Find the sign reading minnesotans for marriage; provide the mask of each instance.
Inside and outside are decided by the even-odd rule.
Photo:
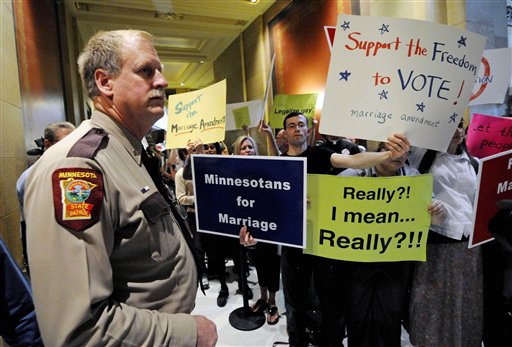
[[[305,158],[293,158],[246,156],[192,155],[192,164],[197,227],[198,231],[229,236],[238,238],[241,227],[245,226],[258,241],[273,243],[303,248],[305,244],[306,206],[306,167]]]

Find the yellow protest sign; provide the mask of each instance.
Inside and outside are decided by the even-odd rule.
[[[224,140],[225,134],[226,112],[226,80],[221,81],[204,89],[191,92],[173,95],[169,95],[168,125],[166,143],[168,148],[175,148],[186,147],[188,141],[199,139],[204,143],[209,143]]]
[[[248,105],[243,107],[232,110],[235,123],[237,129],[242,129],[244,126],[249,127],[251,124],[250,113]]]
[[[311,94],[296,94],[292,95],[284,94],[279,94],[274,97],[272,111],[269,116],[269,125],[275,128],[282,128],[284,119],[290,112],[301,112],[308,118],[310,128],[311,126],[311,119],[314,117],[317,98],[316,92]]]
[[[325,175],[308,175],[308,195],[311,206],[308,210],[307,223],[307,236],[305,253],[333,259],[363,262],[377,262],[410,260],[426,261],[426,241],[431,218],[427,209],[432,200],[432,175],[385,177],[344,177]]]

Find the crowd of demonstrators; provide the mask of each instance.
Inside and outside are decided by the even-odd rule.
[[[171,150],[169,161],[155,145],[143,148],[141,141],[164,112],[166,80],[150,34],[132,29],[98,33],[88,42],[78,61],[81,76],[95,109],[90,120],[84,121],[76,131],[70,123],[54,123],[45,130],[44,154],[32,167],[21,175],[17,187],[28,240],[24,256],[30,263],[35,307],[45,345],[107,345],[214,346],[217,340],[216,324],[204,316],[192,315],[198,286],[208,286],[207,278],[203,277],[203,261],[207,259],[209,273],[221,282],[216,305],[225,306],[229,296],[226,280],[226,258],[232,257],[238,271],[238,241],[230,237],[197,233],[191,165],[192,154],[227,154],[227,147],[221,142],[205,144],[192,140],[186,149]],[[304,254],[301,249],[284,246],[280,257],[277,245],[258,243],[253,252],[260,289],[260,297],[251,307],[253,312],[267,311],[267,323],[273,325],[279,321],[276,299],[281,271],[290,346],[307,346],[313,341],[321,347],[341,346],[347,330],[349,346],[400,346],[401,323],[405,323],[414,346],[481,346],[483,338],[486,347],[503,345],[498,336],[510,339],[512,329],[507,327],[512,295],[510,256],[512,250],[510,238],[503,230],[510,230],[510,202],[489,226],[490,231],[499,230],[496,242],[483,247],[467,248],[472,225],[473,201],[477,187],[476,176],[478,162],[465,150],[463,126],[456,130],[446,153],[414,148],[411,153],[408,139],[403,134],[394,134],[374,152],[365,152],[358,146],[341,138],[325,135],[325,141],[315,146],[306,115],[293,111],[285,117],[282,129],[274,140],[272,129],[262,122],[259,127],[267,140],[270,155],[307,158],[307,173],[374,177],[402,176],[432,173],[435,199],[429,209],[432,217],[427,244],[427,262],[360,263],[340,261]],[[311,341],[307,315],[312,296],[318,301],[321,317],[318,340]],[[249,136],[241,136],[234,144],[234,155],[258,155],[257,143]],[[177,199],[186,209],[186,216],[180,216],[172,195],[163,183],[163,179],[175,185]],[[257,243],[245,225],[240,232],[240,243],[247,247]],[[252,299],[252,291],[247,285],[243,289],[239,271],[239,292]],[[497,314],[503,315],[497,328],[488,323]],[[489,274],[484,301],[484,272]],[[500,303],[492,302],[492,295],[502,295]],[[494,265],[503,265],[498,274],[492,273]]]
[[[112,345],[153,346],[215,346],[217,339],[216,325],[204,316],[192,315],[201,267],[188,229],[181,219],[173,217],[174,211],[161,181],[159,162],[155,165],[142,146],[141,141],[157,120],[163,116],[166,81],[162,73],[162,67],[149,33],[133,30],[99,32],[89,40],[78,60],[79,70],[95,109],[90,120],[86,120],[73,132],[46,151],[34,166],[26,181],[24,207],[27,230],[27,245],[35,307],[43,342],[48,346]]]
[[[477,163],[467,152],[464,145],[464,131],[462,122],[455,132],[446,152],[438,152],[414,147],[408,161],[422,173],[432,173],[434,181],[433,193],[438,200],[442,201],[446,209],[446,220],[439,225],[431,224],[427,242],[427,261],[415,263],[412,284],[410,302],[409,333],[412,344],[416,346],[481,346],[483,325],[483,276],[481,251],[480,247],[468,248],[468,242],[472,227],[473,202],[477,187],[476,175]]]
[[[347,330],[349,346],[353,347],[366,346],[401,346],[401,328],[402,322],[408,315],[408,302],[412,267],[414,263],[409,261],[392,262],[352,263],[350,281],[346,284],[350,287],[349,294],[350,310],[348,316]],[[385,161],[371,168],[358,170],[348,169],[342,172],[340,176],[383,177],[404,176],[414,176],[420,173],[406,164],[408,153],[400,157]],[[428,210],[432,217],[432,224],[438,225],[443,222],[446,214],[444,206],[440,201],[434,199]],[[376,151],[385,151],[384,143],[380,143]]]
[[[308,346],[310,339],[307,333],[307,308],[305,304],[309,300],[311,281],[313,277],[316,285],[318,298],[322,312],[320,346],[340,346],[343,340],[348,309],[346,286],[323,285],[323,282],[335,280],[341,281],[330,271],[324,271],[324,262],[317,257],[301,253],[301,249],[283,246],[281,261],[282,278],[287,320],[287,329],[290,346]],[[308,136],[310,132],[307,118],[301,113],[293,112],[285,117],[283,124],[288,145],[288,150],[283,156],[307,157],[307,173],[329,174],[331,167],[345,168],[349,167],[358,168],[370,167],[386,160],[401,156],[409,150],[409,143],[403,135],[398,134],[391,136],[385,146],[391,151],[372,153],[362,153],[351,155],[336,153],[328,149],[308,146]],[[247,246],[255,245],[256,241],[246,228],[242,228],[240,234],[240,242]],[[320,275],[312,277],[313,273]]]

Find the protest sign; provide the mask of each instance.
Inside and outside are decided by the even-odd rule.
[[[306,170],[305,158],[289,158],[254,156],[238,156],[192,155],[192,163],[197,227],[198,231],[229,236],[238,238],[241,227],[245,225],[258,241],[273,243],[303,248],[305,240]]]
[[[445,151],[460,120],[470,97],[485,43],[485,37],[453,27],[429,22],[392,18],[343,15],[339,16],[329,68],[319,132],[325,134],[380,141],[385,141],[392,133],[404,132],[413,145]]]
[[[228,104],[226,106],[226,131],[241,129],[245,126],[249,127],[253,127],[258,125],[259,119],[263,108],[262,104],[262,100],[254,100],[252,101]]]
[[[210,143],[223,140],[225,135],[226,111],[226,80],[221,81],[204,89],[191,92],[173,95],[169,96],[167,135],[166,142],[167,148],[185,148],[189,140],[195,140],[199,139],[204,143]]]
[[[478,114],[474,114],[467,130],[467,141],[466,139],[467,148],[470,154],[478,158],[482,158],[505,151],[512,149],[512,118],[506,117],[500,117]]]
[[[504,152],[482,159],[480,163],[477,182],[479,187],[475,197],[473,215],[474,219],[473,228],[474,228],[470,238],[469,246],[471,247],[479,245],[492,240],[493,238],[487,227],[487,223],[497,211],[496,203],[501,200],[508,199],[512,199],[512,150]]]
[[[478,73],[475,78],[472,95],[470,99],[469,106],[485,104],[500,104],[504,102],[506,93],[510,82],[511,70],[511,48],[500,48],[502,49],[484,50],[482,59]]]
[[[328,42],[329,49],[332,53],[333,44],[336,31],[336,27],[332,26],[324,26],[324,30],[326,35],[327,42]]]
[[[432,200],[432,175],[385,177],[342,177],[326,175],[308,175],[308,195],[311,206],[308,210],[307,227],[307,245],[304,252],[310,254],[334,259],[363,262],[373,262],[411,260],[425,261],[427,236],[430,223],[430,216],[427,209]]]
[[[291,95],[283,94],[279,94],[274,97],[273,104],[273,108],[269,117],[269,125],[274,128],[282,128],[284,119],[290,112],[301,112],[308,118],[310,127],[312,125],[311,121],[315,114],[317,96],[316,92],[311,94],[297,94]]]

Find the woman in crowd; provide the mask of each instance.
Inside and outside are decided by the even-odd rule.
[[[467,152],[464,145],[464,130],[461,122],[453,136],[446,153],[415,148],[410,159],[411,165],[418,168],[421,173],[432,173],[434,180],[434,193],[437,199],[441,200],[447,210],[446,220],[440,225],[430,225],[426,262],[416,264],[412,284],[410,306],[410,321],[409,332],[412,345],[420,346],[480,347],[482,339],[483,311],[482,259],[480,247],[468,248],[468,242],[472,227],[473,202],[477,186],[476,175],[476,162]]]
[[[253,312],[258,313],[267,311],[267,323],[274,326],[279,320],[279,315],[276,303],[276,293],[279,289],[280,271],[280,257],[278,254],[278,245],[261,242],[250,251],[255,264],[260,288],[260,297],[257,301],[251,308]],[[255,140],[249,136],[239,136],[235,142],[233,154],[238,155],[255,156],[259,154]],[[277,144],[276,147],[272,152],[277,152]]]

